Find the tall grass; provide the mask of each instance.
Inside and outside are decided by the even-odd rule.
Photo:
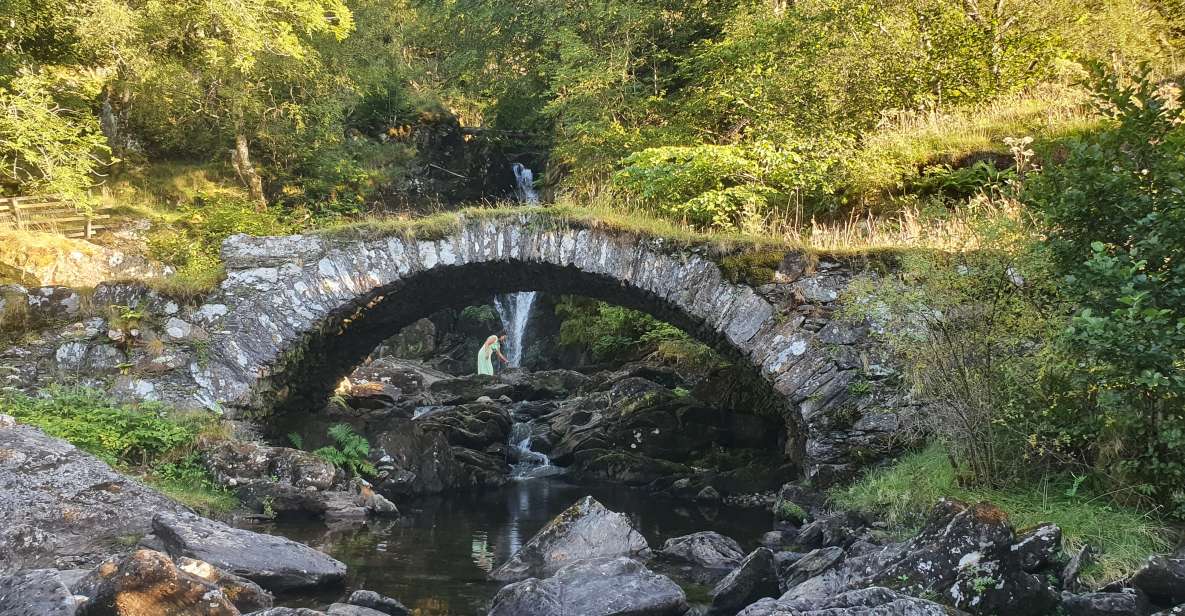
[[[1152,513],[1118,507],[1105,497],[1080,493],[1071,479],[1051,478],[1013,486],[1002,491],[961,487],[955,470],[941,446],[934,443],[924,450],[905,456],[892,466],[873,471],[853,484],[830,492],[831,503],[839,508],[859,510],[875,514],[903,533],[914,531],[935,502],[944,497],[970,502],[990,501],[1005,511],[1016,528],[1023,529],[1044,522],[1056,523],[1062,530],[1065,550],[1076,550],[1088,543],[1096,553],[1096,562],[1084,571],[1084,579],[1088,584],[1097,585],[1125,577],[1140,567],[1149,555],[1166,551],[1170,546],[1167,530]]]

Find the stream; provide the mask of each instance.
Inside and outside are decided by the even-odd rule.
[[[627,513],[653,549],[659,548],[666,539],[703,530],[714,530],[737,540],[746,551],[755,547],[761,535],[773,522],[768,511],[738,509],[657,498],[641,491],[617,485],[578,485],[559,477],[510,482],[503,488],[482,493],[461,493],[417,500],[401,505],[402,517],[390,520],[370,520],[365,526],[347,525],[332,528],[317,520],[279,521],[256,528],[305,542],[348,564],[347,592],[363,587],[399,599],[418,616],[479,616],[502,584],[488,580],[486,574],[520,548],[548,521],[583,496],[591,494],[612,510]],[[291,607],[321,607],[343,596],[338,588],[315,597],[278,602]],[[704,592],[690,587],[689,598]]]

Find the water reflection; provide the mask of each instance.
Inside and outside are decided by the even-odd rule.
[[[746,549],[754,547],[761,533],[771,526],[769,513],[688,504],[665,500],[619,486],[577,486],[559,477],[509,483],[504,489],[480,494],[462,494],[422,500],[400,506],[405,515],[397,520],[373,520],[364,525],[328,526],[315,522],[278,522],[264,529],[304,541],[348,563],[347,591],[365,587],[400,599],[419,616],[472,616],[484,613],[484,606],[500,586],[486,579],[486,574],[513,554],[550,519],[584,495],[591,494],[611,509],[627,513],[654,548],[667,538],[701,530],[716,530],[739,540]],[[284,602],[288,606],[322,607],[340,598],[340,590],[322,596]]]

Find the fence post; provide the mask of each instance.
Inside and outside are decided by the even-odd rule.
[[[24,223],[20,213],[18,198],[12,198],[10,201],[12,209],[16,230],[24,230]]]

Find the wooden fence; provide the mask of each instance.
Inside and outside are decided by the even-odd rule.
[[[23,196],[21,197],[0,197],[0,229],[34,230],[59,233],[72,238],[91,238],[97,231],[107,228],[110,215],[97,212],[89,214],[72,206],[56,197],[44,196]]]

